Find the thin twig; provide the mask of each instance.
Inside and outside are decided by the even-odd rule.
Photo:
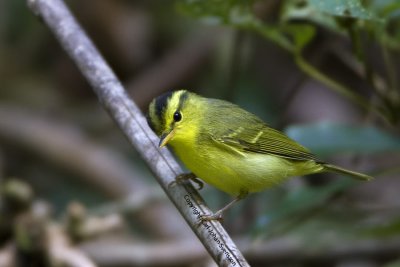
[[[78,66],[82,73],[92,86],[100,101],[114,119],[131,143],[141,155],[155,175],[159,183],[213,258],[221,266],[249,266],[243,256],[219,222],[204,223],[199,226],[198,221],[202,214],[211,214],[209,208],[205,205],[195,189],[189,184],[177,185],[169,188],[168,185],[172,183],[177,175],[181,174],[182,170],[167,149],[160,151],[157,145],[157,138],[148,127],[145,119],[136,105],[128,96],[120,82],[94,46],[77,23],[63,2],[59,0],[28,0],[29,7],[38,15],[39,15],[52,31],[63,47]]]

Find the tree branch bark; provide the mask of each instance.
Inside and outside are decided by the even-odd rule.
[[[141,155],[155,175],[159,183],[213,258],[219,266],[249,266],[239,250],[219,222],[209,222],[198,225],[199,216],[203,214],[210,214],[211,212],[193,187],[189,183],[168,187],[170,183],[174,181],[176,176],[182,173],[182,170],[167,149],[159,150],[157,144],[157,138],[148,127],[145,119],[136,105],[128,96],[118,79],[73,17],[65,5],[61,0],[28,0],[28,5],[48,26],[66,51],[78,66],[82,73],[92,86],[100,101],[110,114],[132,144]]]

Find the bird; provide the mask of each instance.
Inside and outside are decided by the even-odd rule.
[[[326,172],[334,172],[367,181],[373,179],[371,176],[342,168],[325,162],[319,159],[306,148],[279,131],[272,128],[257,116],[228,101],[203,97],[186,89],[167,92],[153,99],[149,105],[147,116],[147,120],[150,127],[159,138],[159,147],[169,146],[192,173],[178,176],[176,180],[190,179],[202,185],[199,179],[234,197],[232,201],[215,213],[201,216],[203,221],[222,220],[222,214],[229,208],[249,194],[262,191],[282,183],[291,177]]]

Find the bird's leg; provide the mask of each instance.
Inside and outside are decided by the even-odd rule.
[[[167,186],[170,187],[171,187],[177,184],[187,180],[190,180],[197,184],[197,190],[201,190],[203,188],[204,184],[200,179],[198,179],[194,173],[184,173],[179,175],[174,179],[176,180],[172,182]]]
[[[215,220],[222,221],[222,214],[236,203],[245,198],[248,194],[248,192],[247,191],[243,191],[235,198],[225,206],[213,214],[211,215],[202,215],[200,219],[200,223],[206,221],[210,221]]]

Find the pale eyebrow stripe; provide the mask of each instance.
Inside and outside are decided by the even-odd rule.
[[[179,101],[177,109],[177,111],[180,111],[182,108],[185,101],[186,103],[186,101],[188,97],[188,92],[186,91],[180,95]]]

